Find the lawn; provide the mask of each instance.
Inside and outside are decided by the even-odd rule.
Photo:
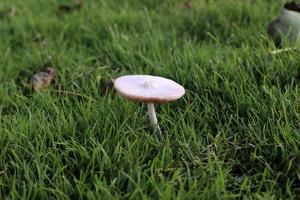
[[[0,113],[0,199],[197,199],[300,199],[300,63],[299,50],[270,54],[276,48],[266,33],[266,25],[281,12],[283,1],[263,0],[197,0],[186,3],[180,0],[86,0],[81,9],[70,11],[58,11],[58,5],[75,2],[70,0],[51,0],[47,1],[29,0],[2,0],[0,4]],[[157,113],[163,137],[157,137],[149,126],[146,105],[129,101],[117,94],[112,85],[111,80],[127,74],[150,74],[172,79],[185,87],[186,93],[180,100],[156,106]],[[31,91],[30,77],[41,69],[46,62],[50,62],[56,67],[57,77],[54,84],[38,92]],[[16,12],[5,12],[12,8]]]

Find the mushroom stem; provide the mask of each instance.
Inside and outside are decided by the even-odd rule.
[[[148,103],[147,106],[149,119],[150,119],[151,126],[153,126],[155,132],[159,131],[157,132],[161,133],[161,131],[157,121],[157,120],[154,104],[152,103]]]

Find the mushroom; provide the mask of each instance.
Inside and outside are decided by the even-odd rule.
[[[128,76],[123,76],[116,79],[114,83],[114,86],[118,93],[126,98],[135,102],[147,103],[148,114],[151,124],[154,128],[154,132],[158,131],[161,133],[157,120],[155,111],[154,104],[161,104],[166,103],[170,101],[178,99],[185,94],[185,90],[183,87],[172,80],[165,78],[156,76],[146,75],[126,75]]]
[[[291,43],[292,44],[298,43],[300,39],[300,3],[297,3],[293,1],[294,2],[287,3],[285,4],[281,14],[273,21],[269,24],[268,23],[267,30],[268,34],[272,37],[274,41],[276,46],[280,46],[282,44],[283,38],[284,37],[286,37],[287,41]]]
[[[45,67],[42,71],[35,74],[31,77],[32,88],[36,91],[40,90],[47,87],[53,82],[56,77],[56,71],[54,67],[53,67],[51,63],[47,63],[43,66]]]

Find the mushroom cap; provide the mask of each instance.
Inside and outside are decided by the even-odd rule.
[[[166,102],[178,99],[185,94],[185,89],[180,85],[172,80],[165,78],[156,76],[146,75],[129,75],[120,77],[115,80],[114,85],[115,89],[123,96],[128,99],[136,102],[151,103],[166,103]]]

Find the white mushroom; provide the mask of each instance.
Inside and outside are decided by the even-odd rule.
[[[273,21],[268,25],[267,30],[268,34],[274,39],[276,46],[279,46],[282,42],[284,38],[282,37],[286,37],[287,41],[292,44],[298,44],[300,40],[300,3],[297,3],[293,1],[292,2],[286,3],[285,4],[281,14]]]
[[[137,102],[147,103],[148,113],[151,125],[154,127],[155,131],[160,131],[158,124],[154,106],[155,103],[161,104],[170,101],[178,99],[185,94],[185,90],[183,87],[172,80],[161,77],[156,76],[144,75],[129,75],[120,77],[115,80],[114,85],[116,89],[121,95],[130,100]]]

